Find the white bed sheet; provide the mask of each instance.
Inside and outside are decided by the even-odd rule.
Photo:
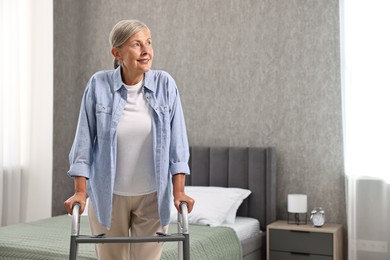
[[[258,220],[253,218],[237,216],[234,224],[223,224],[220,226],[224,226],[232,228],[236,233],[240,241],[257,236],[259,235],[261,231],[260,228],[260,224]]]

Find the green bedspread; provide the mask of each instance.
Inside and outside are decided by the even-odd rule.
[[[19,260],[23,259],[36,260],[51,260],[68,259],[69,254],[71,219],[68,215],[65,215],[43,220],[21,224],[8,226],[0,228],[0,260]],[[212,228],[207,226],[194,225],[190,225],[190,256],[191,260],[205,260],[209,259],[222,260],[237,260],[242,259],[242,252],[241,245],[235,233],[232,229],[225,227],[216,227]],[[78,252],[78,260],[87,260],[96,259],[95,254],[94,245],[90,244],[80,244]],[[161,260],[177,260],[177,242],[166,242]],[[88,217],[82,217],[81,221],[80,234],[85,235],[90,235]],[[169,233],[177,233],[177,228],[176,223],[170,225]]]

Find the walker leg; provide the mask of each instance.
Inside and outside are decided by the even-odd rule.
[[[183,234],[185,238],[185,240],[183,242],[183,260],[190,260],[190,247],[189,234]]]
[[[76,241],[76,236],[71,236],[70,245],[70,249],[69,260],[76,260],[77,258],[78,245]]]

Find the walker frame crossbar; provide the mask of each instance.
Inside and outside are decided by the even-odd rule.
[[[190,260],[189,234],[188,225],[188,208],[186,203],[180,203],[182,214],[178,214],[178,234],[161,234],[156,236],[144,237],[106,237],[98,235],[99,236],[91,236],[79,235],[80,227],[80,216],[79,214],[80,206],[77,202],[73,207],[72,218],[72,222],[70,244],[70,249],[69,260],[76,260],[78,251],[78,244],[82,244],[111,243],[134,243],[157,242],[178,242],[178,260]]]

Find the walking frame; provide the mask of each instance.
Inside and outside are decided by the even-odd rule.
[[[80,204],[76,203],[73,207],[72,216],[72,222],[70,244],[70,249],[69,260],[76,260],[78,251],[78,244],[84,243],[88,244],[105,243],[134,243],[157,242],[178,242],[178,260],[190,260],[190,254],[188,220],[188,208],[186,203],[182,202],[180,206],[182,214],[178,213],[178,234],[165,234],[159,233],[155,236],[145,237],[106,237],[103,235],[91,236],[79,235],[80,227],[80,217],[79,212],[80,208]]]

